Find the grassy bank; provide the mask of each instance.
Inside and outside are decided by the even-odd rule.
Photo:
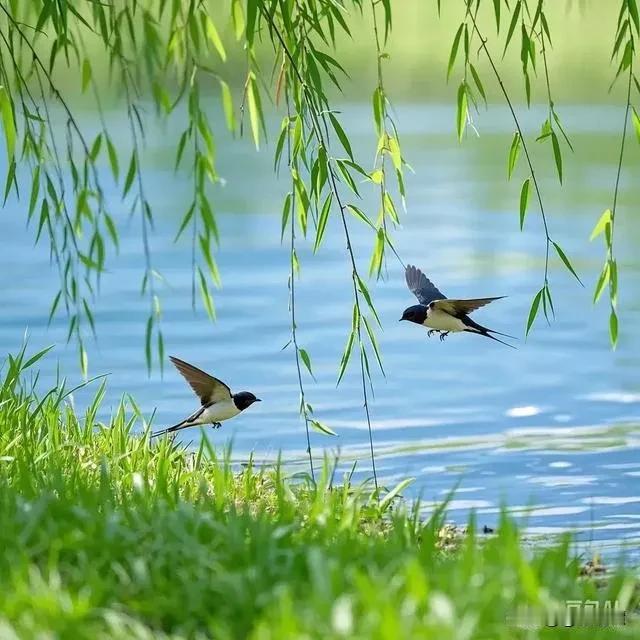
[[[371,498],[368,485],[352,486],[332,478],[328,467],[315,487],[305,477],[287,478],[283,468],[235,470],[205,442],[196,454],[173,447],[167,439],[152,445],[134,432],[139,420],[121,406],[107,426],[96,421],[102,391],[84,415],[76,417],[60,387],[38,397],[22,382],[37,365],[22,354],[5,362],[0,389],[0,632],[0,638],[105,638],[198,637],[271,639],[294,638],[429,638],[446,639],[542,637],[602,638],[637,637],[630,626],[611,629],[560,629],[520,630],[504,623],[523,604],[542,606],[578,599],[617,600],[628,609],[635,607],[634,579],[621,572],[610,576],[603,587],[579,576],[581,562],[571,557],[569,538],[547,548],[526,551],[515,526],[504,516],[495,535],[484,538],[471,531],[453,548],[442,543],[440,511],[426,523],[386,493],[380,501]]]

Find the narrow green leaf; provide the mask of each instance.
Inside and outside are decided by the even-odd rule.
[[[618,53],[626,32],[630,27],[630,23],[627,18],[622,24],[618,31],[617,35],[612,52],[611,61],[612,61]]]
[[[132,152],[129,166],[125,181],[122,198],[125,197],[129,191],[133,183],[134,178],[136,174],[137,164],[136,156],[135,152]]]
[[[551,309],[551,311],[554,317],[555,317],[555,311],[551,294],[549,285],[548,284],[544,287],[544,291],[543,300],[544,302],[545,297]]]
[[[110,237],[116,249],[120,248],[119,247],[119,241],[117,229],[113,220],[111,216],[104,212],[104,220]]]
[[[469,63],[469,67],[473,78],[477,88],[486,105],[487,100],[485,91],[479,76],[475,67],[472,63]]]
[[[368,321],[366,317],[363,317],[365,328],[376,357],[377,362],[381,371],[384,376],[385,374],[381,356],[375,334]]]
[[[316,236],[313,250],[315,254],[321,245],[328,220],[333,197],[332,193],[329,193],[326,198],[321,210],[321,212],[318,220]]]
[[[457,97],[457,116],[456,121],[458,138],[461,142],[465,130],[468,112],[467,94],[465,82],[462,82],[459,87]]]
[[[635,27],[637,35],[640,35],[640,22],[638,9],[637,5],[636,0],[626,0],[627,6]],[[617,336],[617,330],[616,333]]]
[[[353,193],[360,197],[360,195],[357,186],[352,177],[344,161],[337,159],[336,164],[345,182],[349,187]]]
[[[384,513],[389,507],[394,499],[411,484],[416,480],[412,477],[401,480],[390,492],[388,492],[385,496],[379,503],[378,508],[379,512]]]
[[[38,352],[30,358],[23,364],[21,366],[20,370],[23,371],[30,367],[43,357],[50,351],[54,348],[55,345],[51,345]]]
[[[553,150],[554,157],[556,165],[558,176],[561,184],[563,180],[562,159],[561,152],[558,139],[556,134],[552,131],[551,135]]]
[[[259,90],[257,84],[253,78],[251,78],[248,84],[247,91],[247,98],[249,110],[249,114],[252,133],[256,149],[259,149],[260,143],[260,122],[261,118],[260,109]]]
[[[307,351],[303,348],[299,348],[298,351],[301,358],[311,377],[315,380],[311,365],[311,360]]]
[[[612,308],[610,314],[610,320],[609,324],[610,332],[610,338],[612,346],[615,348],[617,344],[618,338],[618,320],[617,315],[615,309]]]
[[[99,133],[96,137],[92,146],[90,150],[90,158],[94,163],[98,156],[101,148],[102,142],[102,133]]]
[[[347,208],[354,214],[369,226],[375,229],[375,226],[362,210],[356,206],[351,204],[346,204]]]
[[[197,268],[199,282],[199,286],[202,300],[206,310],[207,314],[211,320],[215,320],[215,310],[213,302],[206,280],[205,276],[200,267]]]
[[[363,169],[361,165],[360,165],[355,162],[345,158],[338,161],[352,168],[362,175],[364,179],[369,179],[370,175]]]
[[[530,178],[527,178],[522,185],[520,197],[520,229],[522,230],[523,228],[526,214],[529,198],[530,182]]]
[[[558,255],[567,268],[574,276],[580,284],[584,286],[581,280],[572,265],[570,261],[560,246],[554,241],[551,241]]]
[[[296,211],[298,215],[298,221],[302,232],[306,237],[308,214],[310,207],[310,201],[303,181],[299,177],[295,181],[295,191],[297,196],[296,203]]]
[[[284,144],[287,139],[289,132],[289,118],[285,116],[282,123],[281,129],[276,146],[274,157],[274,171],[278,174],[282,153],[284,148]]]
[[[12,101],[5,87],[0,86],[0,111],[5,137],[6,147],[9,164],[12,162],[14,155],[15,149],[16,133]]]
[[[232,0],[232,19],[236,40],[240,40],[243,35],[245,28],[244,14],[242,7],[242,0]]]
[[[506,53],[508,47],[513,35],[515,28],[517,25],[521,7],[521,2],[522,1],[518,0],[514,8],[511,21],[508,29],[507,36],[503,53],[503,58]]]
[[[258,9],[258,0],[247,0],[246,5],[247,9],[246,18],[246,37],[249,47],[253,46],[255,31]]]
[[[82,69],[82,93],[85,92],[91,80],[92,74],[92,69],[89,61],[86,57],[83,62]]]
[[[517,163],[520,151],[521,141],[520,134],[516,131],[513,138],[509,153],[508,160],[508,178],[510,179]]]
[[[28,214],[28,220],[32,217],[39,196],[40,182],[40,167],[37,165],[33,172],[32,177],[32,181],[30,198]]]
[[[88,370],[88,357],[87,352],[84,346],[81,341],[79,348],[80,350],[80,365],[82,377],[85,379],[87,378]]]
[[[189,130],[187,128],[181,135],[177,146],[176,155],[176,159],[174,169],[175,172],[179,167],[182,158],[186,143]]]
[[[95,323],[93,315],[89,306],[86,299],[84,297],[82,301],[85,313],[90,325],[94,338],[97,338],[95,327]]]
[[[447,70],[447,80],[449,79],[450,75],[455,63],[456,58],[460,40],[463,30],[465,23],[461,23],[455,35],[450,53],[448,65]]]
[[[115,148],[110,138],[108,137],[106,138],[109,160],[110,164],[112,173],[115,180],[117,181],[119,176],[119,169],[118,156]]]
[[[493,0],[494,12],[496,24],[497,33],[499,33],[500,29],[501,4],[502,0]]]
[[[337,436],[337,433],[331,429],[326,425],[314,419],[309,421],[313,429],[317,431],[326,435]]]
[[[153,315],[149,315],[146,325],[145,336],[145,355],[148,372],[152,371],[151,370],[152,362],[152,355],[151,346],[153,323]]]
[[[290,191],[286,196],[283,204],[283,208],[281,218],[281,242],[284,234],[289,217],[291,208],[292,193]]]
[[[593,300],[594,304],[598,301],[602,293],[609,282],[610,278],[610,264],[608,260],[604,265],[601,273],[597,282],[594,292],[594,296]]]
[[[200,198],[200,208],[201,218],[203,222],[206,233],[213,235],[214,239],[219,243],[219,233],[214,213],[209,200],[205,193],[203,192]]]
[[[157,341],[158,345],[158,356],[161,372],[164,367],[164,340],[162,332],[158,331]]]
[[[528,335],[537,315],[544,289],[540,289],[537,293],[534,298],[530,309],[527,322],[526,331],[525,335]]]
[[[374,184],[380,184],[383,182],[384,178],[384,174],[382,170],[380,169],[376,169],[370,173],[369,177]]]
[[[380,136],[384,128],[383,126],[384,110],[384,95],[381,88],[379,86],[374,90],[372,102],[373,106],[374,120],[376,127],[377,134]]]
[[[51,322],[55,316],[56,311],[62,295],[62,290],[59,290],[54,299],[52,303],[48,319],[48,327],[51,323]]]
[[[352,151],[350,143],[348,138],[342,127],[336,117],[330,112],[329,117],[334,129],[342,145],[347,153],[349,157],[352,161],[354,160]]]
[[[358,288],[363,295],[368,306],[376,321],[381,328],[382,326],[381,322],[374,305],[369,291],[366,285],[359,275],[356,274],[356,278],[358,286]]]
[[[552,114],[555,121],[557,125],[560,130],[565,141],[572,152],[574,152],[574,148],[562,124],[559,116],[556,111],[552,107]]]
[[[610,269],[610,294],[612,303],[615,304],[617,300],[618,277],[617,272],[617,263],[615,259],[609,259]]]
[[[546,17],[544,13],[540,14],[542,26],[547,36],[550,45],[552,44],[552,40],[548,23]]]
[[[302,130],[303,128],[302,119],[299,115],[295,117],[293,130],[292,143],[292,159],[295,159],[299,155],[303,140]]]
[[[9,170],[7,173],[4,192],[3,207],[6,202],[10,192],[13,184],[15,188],[16,195],[19,195],[17,183],[16,178],[16,165],[15,160],[12,159],[10,163]]]
[[[349,336],[345,349],[342,356],[339,368],[339,372],[338,376],[337,385],[339,385],[343,377],[350,359],[355,336],[355,331],[353,328]]]
[[[551,135],[552,129],[551,124],[549,119],[547,118],[544,122],[541,128],[541,132],[536,141],[542,141]]]
[[[402,160],[401,151],[398,142],[397,138],[389,136],[387,142],[389,153],[391,156],[394,167],[397,171],[402,171]]]
[[[632,109],[632,120],[633,124],[638,140],[639,143],[640,141],[640,118],[634,106]]]
[[[371,276],[375,273],[379,276],[382,268],[384,253],[385,240],[384,229],[380,227],[376,235],[376,240],[371,257],[369,268],[369,275]]]
[[[590,236],[589,240],[592,241],[602,233],[604,232],[607,226],[611,224],[612,214],[611,209],[606,209],[602,214],[594,227]]]
[[[205,17],[205,30],[207,37],[224,63],[226,60],[226,53],[222,42],[214,22],[211,19],[208,14],[203,14]]]
[[[232,95],[229,87],[227,83],[220,78],[219,83],[220,83],[222,100],[226,123],[228,129],[231,133],[235,132],[236,125],[234,112]]]

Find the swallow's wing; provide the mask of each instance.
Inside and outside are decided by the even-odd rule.
[[[501,296],[495,297],[473,299],[467,299],[463,300],[455,299],[447,299],[437,300],[432,303],[432,306],[453,316],[458,317],[468,314],[496,300],[504,298],[506,296]]]
[[[427,305],[435,300],[446,299],[446,296],[440,292],[430,280],[415,266],[408,265],[405,272],[405,276],[408,287],[422,305]]]
[[[173,356],[169,356],[171,361],[189,384],[201,401],[202,405],[224,401],[231,398],[231,392],[228,386],[218,379],[191,365]]]

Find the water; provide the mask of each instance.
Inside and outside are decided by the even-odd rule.
[[[564,246],[587,286],[583,289],[553,258],[551,276],[557,319],[549,327],[541,320],[525,342],[524,327],[531,299],[542,283],[544,246],[540,221],[532,202],[524,234],[518,230],[518,193],[525,172],[522,162],[512,183],[505,182],[506,159],[513,128],[507,112],[498,106],[476,117],[480,138],[471,134],[462,146],[456,142],[451,107],[405,105],[397,109],[405,154],[416,173],[407,177],[408,211],[395,237],[402,260],[421,266],[448,297],[508,296],[473,315],[481,323],[521,337],[516,351],[473,335],[452,335],[442,344],[421,328],[397,321],[405,307],[416,302],[405,287],[401,265],[390,258],[386,280],[370,284],[384,328],[379,336],[387,377],[375,376],[371,407],[378,472],[387,487],[410,475],[416,479],[407,495],[422,495],[426,509],[460,482],[448,515],[462,523],[474,507],[481,525],[494,526],[501,503],[510,505],[533,535],[575,530],[579,539],[611,554],[640,539],[640,381],[640,274],[637,176],[640,162],[637,143],[630,138],[622,180],[616,248],[620,270],[620,340],[617,352],[609,349],[607,301],[594,307],[590,298],[604,257],[601,242],[587,242],[592,225],[611,200],[622,110],[573,106],[562,111],[577,153],[565,153],[565,185],[557,185],[549,146],[532,145],[554,238]],[[287,244],[280,244],[280,209],[287,182],[272,177],[272,148],[256,154],[246,142],[232,142],[220,132],[218,165],[227,184],[213,193],[222,242],[216,256],[225,287],[215,294],[217,323],[191,310],[190,239],[172,242],[178,222],[189,202],[190,179],[172,174],[172,132],[151,133],[145,181],[158,218],[152,239],[153,265],[168,281],[161,289],[166,350],[215,374],[236,390],[249,389],[265,401],[208,435],[220,447],[233,440],[234,456],[242,461],[253,450],[256,460],[273,460],[281,450],[285,461],[304,461],[305,433],[298,415],[298,386],[292,350],[280,350],[289,340]],[[305,375],[307,395],[317,417],[339,433],[335,439],[312,432],[313,453],[319,461],[323,449],[340,455],[346,468],[356,459],[359,478],[369,477],[368,437],[356,362],[336,389],[337,366],[348,334],[351,312],[350,274],[341,227],[335,218],[329,222],[324,249],[313,257],[307,244],[299,248],[302,271],[297,300],[300,344],[311,353],[315,382]],[[114,189],[109,195],[122,228],[121,256],[112,260],[94,309],[100,339],[89,345],[91,374],[110,373],[106,409],[115,407],[123,393],[130,393],[158,428],[175,423],[198,406],[188,387],[168,362],[162,378],[157,369],[147,377],[143,345],[148,302],[139,295],[143,264],[138,218],[130,220]],[[1,352],[17,351],[27,327],[31,349],[54,343],[57,349],[41,363],[41,389],[53,382],[58,364],[71,383],[80,381],[75,347],[66,345],[66,322],[59,318],[48,329],[45,322],[57,282],[44,248],[32,249],[33,230],[24,230],[24,201],[10,201],[4,212],[0,281],[5,305],[0,320]],[[346,105],[343,113],[358,152],[371,157],[373,140],[368,105]],[[361,269],[366,273],[372,240],[366,227],[354,219],[349,223]],[[522,115],[526,131],[534,132],[544,118],[543,109]],[[180,434],[184,441],[197,443],[201,434],[196,428]],[[127,129],[115,114],[112,121],[126,146]],[[375,213],[373,193],[359,205]],[[81,407],[87,396],[81,393],[74,400]]]

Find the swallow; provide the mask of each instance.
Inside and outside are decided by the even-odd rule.
[[[193,426],[211,424],[215,429],[220,428],[222,422],[236,416],[254,403],[262,401],[252,393],[247,391],[232,394],[230,388],[225,383],[188,363],[170,355],[171,361],[186,380],[201,401],[201,407],[180,423],[153,434],[152,437],[174,432]]]
[[[404,310],[401,321],[405,320],[428,327],[428,337],[438,332],[441,342],[450,332],[470,332],[489,338],[512,348],[516,347],[495,337],[492,333],[514,339],[515,337],[485,327],[477,323],[469,317],[470,313],[496,300],[504,298],[504,296],[470,299],[449,299],[437,289],[435,285],[415,266],[407,265],[405,273],[406,281],[409,289],[417,298],[420,304],[411,306]]]

